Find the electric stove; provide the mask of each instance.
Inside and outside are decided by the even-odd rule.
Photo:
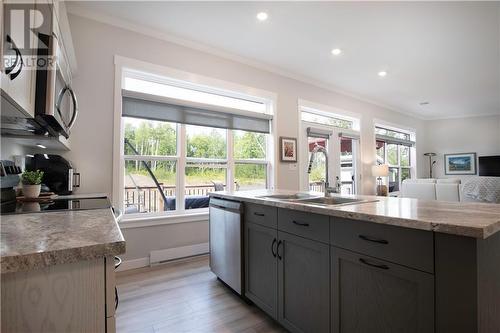
[[[111,208],[110,200],[106,197],[95,197],[91,198],[56,198],[50,201],[44,202],[20,202],[12,201],[1,203],[0,212],[2,215],[13,214],[39,213],[43,212],[60,211],[88,210],[97,209],[102,209]]]

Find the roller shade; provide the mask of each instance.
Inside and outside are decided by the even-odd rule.
[[[383,141],[388,144],[397,144],[401,145],[410,146],[410,147],[415,146],[415,142],[410,140],[401,139],[383,135],[376,134],[376,140],[381,141]]]
[[[320,138],[329,139],[332,133],[331,131],[317,128],[312,127],[308,127],[307,130],[307,136],[310,137]]]
[[[342,138],[346,138],[351,139],[358,140],[360,139],[360,135],[357,133],[345,132],[341,132],[337,135]]]
[[[194,125],[230,129],[264,133],[270,133],[270,125],[271,115],[255,113],[241,110],[198,103],[142,93],[126,90],[122,90],[122,115],[128,117],[171,122]]]

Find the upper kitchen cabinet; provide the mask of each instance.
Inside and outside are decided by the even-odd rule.
[[[78,107],[77,98],[72,85],[72,79],[76,69],[76,64],[68,21],[64,3],[44,0],[39,0],[29,4],[14,2],[2,3],[2,59],[4,59],[2,71],[2,136],[14,135],[24,140],[29,139],[33,134],[67,139],[78,115]]]
[[[26,117],[35,117],[35,99],[36,73],[32,61],[36,56],[36,38],[31,38],[31,35],[24,31],[30,20],[30,11],[34,11],[37,5],[33,4],[10,4],[2,3],[2,13],[1,21],[2,43],[1,89],[3,90],[2,97],[7,99],[7,101],[20,111]],[[35,24],[38,18],[34,17],[33,24]],[[18,10],[12,10],[14,5]]]

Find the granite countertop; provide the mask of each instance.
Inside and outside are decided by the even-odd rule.
[[[297,193],[295,191],[281,190],[254,190],[234,192],[223,191],[210,193],[210,196],[221,198],[267,205],[283,208],[340,217],[360,220],[377,223],[465,236],[484,239],[500,231],[500,204],[461,202],[427,201],[407,198],[369,196],[343,195],[343,197],[357,198],[368,201],[363,203],[332,206],[323,206],[310,204],[297,201],[282,201],[271,199],[259,198],[264,195],[287,194]],[[308,192],[322,197],[322,193]]]
[[[0,248],[1,274],[6,273],[38,269],[53,265],[69,263],[97,258],[122,254],[125,252],[125,241],[118,225],[110,209],[96,209],[94,210],[84,210],[8,215],[1,216],[1,241]]]

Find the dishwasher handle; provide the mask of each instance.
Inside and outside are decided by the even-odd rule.
[[[212,199],[211,197],[209,206],[215,208],[233,212],[237,213],[241,213],[242,211],[242,207],[243,207],[242,203],[234,201],[224,200],[213,198]]]

